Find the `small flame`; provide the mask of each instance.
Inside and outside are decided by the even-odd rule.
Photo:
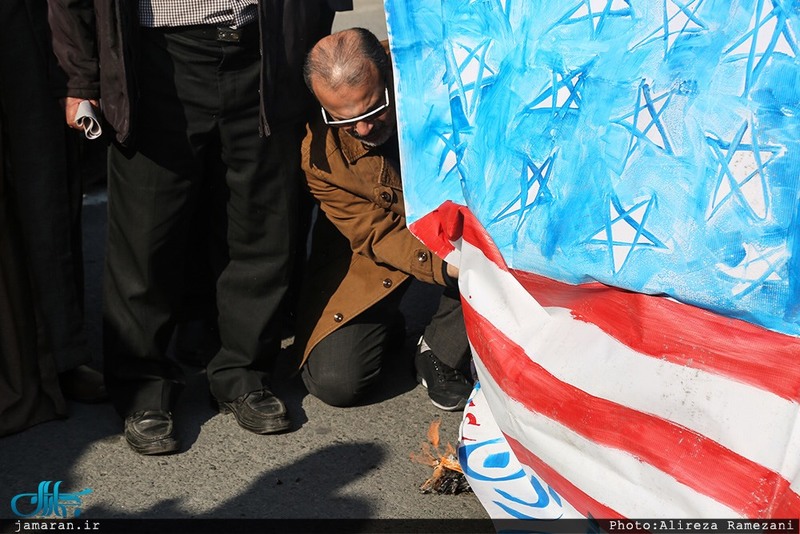
[[[436,419],[430,425],[427,434],[428,442],[421,443],[420,452],[409,454],[412,461],[434,468],[432,476],[425,481],[420,488],[424,493],[441,491],[443,481],[448,477],[448,471],[458,473],[463,476],[463,471],[457,459],[455,447],[448,442],[442,451],[439,435],[439,431],[441,424],[441,419]]]
[[[441,424],[441,419],[437,419],[432,421],[429,427],[427,434],[427,438],[430,443],[434,448],[438,449],[439,445],[439,431]]]
[[[444,451],[441,450],[439,432],[441,424],[441,419],[437,419],[432,421],[427,432],[427,436],[428,442],[421,443],[421,449],[420,453],[410,453],[411,461],[433,467],[443,465],[452,470],[463,472],[455,456],[455,449],[453,445],[448,442],[445,446]]]

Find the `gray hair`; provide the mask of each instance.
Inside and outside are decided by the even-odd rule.
[[[389,59],[383,46],[374,34],[363,28],[353,28],[335,33],[322,39],[311,49],[304,63],[303,74],[307,86],[313,93],[312,80],[317,78],[334,90],[342,86],[349,87],[362,85],[372,80],[369,65],[374,65],[381,77],[385,80],[389,67]]]

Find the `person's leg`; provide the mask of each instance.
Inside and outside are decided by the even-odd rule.
[[[463,409],[472,389],[471,381],[466,378],[463,371],[470,358],[470,351],[459,296],[457,290],[447,288],[443,293],[437,310],[419,341],[415,358],[418,382],[426,388],[433,404],[443,410],[452,411]]]
[[[441,296],[437,310],[432,317],[424,332],[423,337],[433,352],[444,364],[456,369],[464,369],[470,358],[470,349],[459,294],[455,289],[446,288]]]
[[[158,30],[142,30],[140,51],[143,68],[139,69],[140,98],[136,116],[137,137],[134,150],[113,146],[110,151],[108,176],[109,214],[106,266],[104,278],[104,319],[105,369],[110,396],[122,417],[144,412],[170,412],[182,382],[180,369],[165,356],[174,327],[175,313],[184,294],[184,270],[186,245],[204,171],[203,155],[215,138],[214,110],[217,106],[215,58],[207,47],[175,34]],[[162,430],[171,436],[171,420],[162,414]]]
[[[388,329],[386,324],[371,322],[353,322],[337,330],[325,338],[311,351],[302,371],[302,378],[310,394],[332,406],[343,407],[355,405],[376,382],[380,373],[383,356],[387,348]]]
[[[147,410],[171,410],[182,383],[180,369],[165,357],[173,328],[173,317],[182,285],[182,271],[176,267],[182,264],[186,226],[187,182],[139,152],[128,153],[113,145],[109,153],[108,192],[108,231],[104,280],[104,297],[103,330],[105,361],[104,369],[110,396],[118,412],[125,417],[135,412]]]
[[[404,292],[404,288],[398,288],[386,298],[321,340],[311,351],[302,371],[302,378],[309,392],[327,404],[341,407],[354,405],[362,399],[379,378],[384,355],[391,351],[399,329],[402,325],[397,307]]]
[[[272,367],[280,350],[281,318],[279,308],[289,282],[293,249],[296,202],[295,171],[299,164],[298,144],[294,131],[284,131],[275,124],[269,137],[259,136],[259,63],[258,30],[254,25],[239,44],[225,44],[217,82],[221,95],[219,122],[222,161],[226,169],[225,175],[227,224],[224,235],[227,257],[218,267],[217,292],[218,319],[221,348],[206,367],[212,395],[221,403],[224,411],[232,411],[241,426],[256,433],[272,433],[288,429],[289,422],[284,405],[268,389]]]
[[[223,236],[228,253],[223,265],[218,266],[217,303],[222,347],[207,367],[212,394],[220,401],[229,401],[267,385],[271,365],[280,350],[280,320],[277,311],[286,289],[291,271],[290,258],[293,247],[293,229],[296,198],[292,171],[299,163],[299,154],[292,150],[294,140],[276,127],[268,138],[259,135],[259,59],[258,42],[247,45],[226,45],[218,82],[221,92],[220,131],[222,146],[222,160],[226,167],[225,182],[228,192],[226,198],[227,227]]]
[[[203,368],[220,349],[216,300],[216,279],[219,273],[215,272],[213,254],[218,254],[226,248],[218,246],[214,241],[216,221],[225,220],[224,212],[213,212],[219,196],[224,196],[224,184],[215,184],[210,180],[202,185],[199,205],[194,215],[186,253],[184,295],[181,308],[176,315],[176,326],[174,338],[174,356],[180,363]],[[222,166],[218,151],[214,154],[207,153],[207,168],[213,169],[217,165]],[[211,175],[224,175],[224,166],[221,172],[211,171]]]

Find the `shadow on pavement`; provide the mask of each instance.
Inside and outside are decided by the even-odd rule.
[[[289,466],[262,473],[236,496],[202,515],[187,513],[180,500],[175,498],[159,501],[147,510],[139,510],[129,515],[117,508],[87,507],[83,513],[86,517],[143,518],[216,518],[236,518],[245,517],[303,519],[365,518],[374,515],[374,505],[365,499],[347,495],[347,486],[370,470],[378,468],[384,461],[386,454],[382,446],[371,443],[336,443],[314,451]],[[215,487],[196,487],[195,491],[213,494]],[[313,479],[298,478],[296,473],[314,473]],[[338,466],[361,466],[359,470],[339,469]]]

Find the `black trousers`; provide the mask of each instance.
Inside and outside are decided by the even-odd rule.
[[[381,371],[384,357],[393,349],[393,342],[402,344],[402,332],[397,332],[400,301],[408,285],[403,288],[397,289],[387,297],[323,339],[312,349],[302,371],[302,378],[309,392],[327,404],[334,406],[351,406],[357,403],[377,381]],[[469,361],[470,351],[458,292],[447,288],[441,296],[437,310],[425,330],[423,336],[433,352],[442,362],[453,368],[460,369]]]
[[[118,411],[124,416],[138,410],[171,408],[182,380],[178,367],[165,356],[185,290],[184,274],[188,268],[187,244],[197,228],[193,223],[204,186],[212,188],[211,205],[206,205],[211,261],[214,268],[221,349],[206,367],[212,395],[224,402],[267,385],[272,360],[280,350],[280,325],[277,310],[286,289],[291,268],[296,190],[292,181],[300,161],[296,134],[275,129],[270,137],[259,137],[259,48],[256,30],[238,44],[218,42],[191,29],[142,29],[138,80],[141,98],[134,118],[137,133],[134,149],[112,146],[109,155],[109,230],[104,286],[104,338],[108,389]]]
[[[2,3],[0,10],[1,19],[15,29],[0,33],[0,94],[7,135],[8,196],[15,206],[19,218],[26,260],[33,288],[39,350],[54,357],[59,373],[89,362],[83,312],[83,263],[81,229],[82,190],[80,177],[70,163],[77,146],[77,132],[67,131],[64,113],[53,90],[52,66],[55,62],[49,40],[45,2],[24,2],[16,0]]]

